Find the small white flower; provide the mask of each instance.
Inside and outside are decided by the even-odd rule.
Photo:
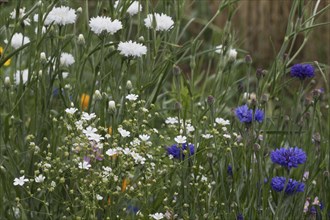
[[[56,184],[53,180],[50,185],[54,188],[56,187]]]
[[[144,19],[145,26],[150,29],[150,28],[154,28],[153,27],[154,22],[156,25],[155,29],[157,30],[155,31],[167,31],[173,28],[174,23],[171,17],[166,15],[167,14],[160,14],[157,13],[153,14],[149,14],[148,13],[147,18]],[[155,17],[155,22],[154,20]]]
[[[202,137],[205,139],[209,139],[213,138],[213,135],[209,134],[202,134]]]
[[[88,169],[92,166],[88,163],[90,162],[84,161],[82,163],[81,161],[78,165],[79,168],[81,169],[90,170]]]
[[[94,142],[98,143],[102,140],[104,139],[100,134],[92,133],[91,133],[87,135],[88,139],[88,140],[92,141],[96,141]],[[101,147],[103,147],[102,144]]]
[[[228,120],[226,120],[222,118],[216,118],[215,121],[218,125],[219,124],[223,126],[230,125],[230,121]]]
[[[223,46],[222,45],[218,45],[217,47],[216,45],[216,50],[215,51],[216,53],[221,54],[223,53]]]
[[[26,44],[30,42],[30,39],[22,34],[20,33],[16,33],[12,36],[11,45],[14,49],[17,49]]]
[[[112,156],[116,155],[117,154],[117,150],[113,149],[108,149],[106,152],[107,155],[111,157]]]
[[[178,123],[178,119],[173,117],[168,117],[165,122],[167,124],[177,124]]]
[[[126,96],[126,99],[130,100],[128,101],[133,101],[137,100],[138,96],[139,95],[134,94],[130,94]]]
[[[149,216],[156,220],[159,220],[164,218],[164,214],[160,213],[155,213],[153,214],[149,214]]]
[[[95,118],[96,117],[95,113],[87,114],[89,113],[83,112],[81,118],[83,120],[88,121]]]
[[[118,128],[118,130],[121,135],[121,136],[125,138],[126,137],[130,137],[130,132],[124,129],[120,128]]]
[[[23,176],[22,176],[19,178],[15,178],[14,181],[13,185],[15,186],[19,185],[22,186],[26,183],[24,182],[29,182],[29,180],[25,178],[24,174]]]
[[[201,178],[202,183],[203,182],[207,182],[207,177],[205,177],[204,174]]]
[[[74,24],[76,20],[77,16],[74,9],[64,6],[60,6],[62,7],[54,7],[49,13],[46,18],[44,23],[45,25],[49,25],[53,23],[61,26],[69,24]]]
[[[233,61],[236,60],[237,55],[237,51],[234,49],[229,49],[228,55],[229,59]]]
[[[228,130],[227,127],[222,127],[221,129],[225,132]]]
[[[28,69],[27,69],[20,71],[21,70],[16,71],[15,77],[15,81],[16,85],[19,85],[21,81],[21,75],[22,77],[22,83],[25,84],[28,80],[28,78],[29,74]]]
[[[131,154],[131,150],[128,148],[126,148],[121,151],[126,155],[130,155]]]
[[[45,178],[41,173],[39,176],[35,177],[35,181],[36,183],[40,183],[44,182]]]
[[[186,131],[189,133],[193,132],[194,130],[195,132],[195,128],[190,124],[187,124],[186,127]]]
[[[19,9],[18,18],[21,19],[25,16],[25,7]],[[12,19],[16,19],[16,9],[14,9],[10,14],[10,18]],[[23,25],[29,26],[30,24],[30,18],[26,17],[23,22],[25,24]]]
[[[150,136],[145,134],[141,134],[143,135],[139,135],[139,137],[142,141],[146,142],[147,141],[150,139]]]
[[[147,52],[147,47],[140,43],[137,43],[130,40],[131,41],[121,42],[118,45],[118,51],[120,51],[120,54],[126,57],[141,57],[141,56],[146,54]]]
[[[141,165],[145,164],[146,159],[137,153],[135,152],[131,152],[131,155],[135,161],[136,164],[141,164]]]
[[[89,25],[91,29],[95,34],[99,35],[103,32],[110,33],[108,34],[113,34],[122,29],[122,24],[119,20],[115,19],[113,22],[110,17],[100,16],[90,18]]]
[[[75,61],[74,56],[73,58],[72,54],[63,52],[62,54],[61,52],[60,63],[61,65],[65,67],[67,67],[73,64]]]
[[[101,195],[97,194],[96,195],[96,199],[100,201],[101,200],[103,200],[103,197]]]
[[[65,112],[68,114],[72,115],[77,111],[79,110],[76,108],[68,108],[64,110],[66,111]]]
[[[134,147],[138,147],[141,143],[141,142],[138,138],[134,138],[133,141],[130,142],[130,144]]]
[[[231,136],[228,134],[224,134],[223,137],[227,139],[231,139]]]
[[[87,136],[89,136],[96,133],[97,131],[97,129],[90,126],[89,126],[85,129],[83,129],[83,133]]]
[[[83,121],[81,120],[75,122],[76,127],[78,130],[82,130],[83,128]]]
[[[179,135],[177,136],[173,139],[177,142],[175,143],[182,144],[183,144],[187,142],[187,138],[184,136]]]
[[[142,11],[142,5],[138,3],[140,2],[138,1],[134,1],[129,7],[127,10],[127,13],[131,16],[135,15],[136,14],[141,11]]]

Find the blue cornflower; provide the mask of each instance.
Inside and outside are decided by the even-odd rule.
[[[256,121],[260,123],[264,120],[264,112],[262,110],[258,109],[256,109],[254,118],[255,118]]]
[[[291,167],[296,167],[300,164],[302,164],[306,162],[307,158],[306,153],[301,149],[297,147],[293,147],[286,149],[287,148],[283,148],[277,149],[271,152],[270,156],[273,163],[276,163],[289,169],[293,168]]]
[[[243,215],[240,213],[239,213],[236,218],[236,220],[244,220]]]
[[[233,176],[232,166],[230,165],[228,165],[227,169],[227,173],[229,176]]]
[[[244,106],[241,106],[235,109],[235,113],[237,117],[240,121],[240,122],[245,123],[250,123],[252,122],[253,114],[253,110],[248,108],[248,106],[246,105],[242,105]]]
[[[245,123],[251,123],[253,119],[254,118],[254,120],[260,123],[263,121],[264,117],[264,113],[262,110],[258,109],[256,109],[255,113],[253,113],[253,110],[248,108],[247,104],[242,106],[240,106],[235,109],[235,113],[240,122]],[[254,115],[254,117],[252,116]]]
[[[175,144],[167,148],[167,153],[177,159],[182,159],[182,161],[185,157],[185,153],[184,152],[185,150],[189,152],[189,156],[193,155],[195,152],[194,146],[193,144],[189,144],[185,143],[186,144],[182,144],[182,146],[180,146],[177,144]],[[189,150],[187,149],[189,146]]]
[[[285,186],[285,193],[289,195],[293,194],[297,192],[303,192],[304,190],[305,184],[292,179],[289,179],[288,183],[285,177],[273,177],[271,181],[271,186],[275,191],[279,192],[283,191],[283,190]]]
[[[291,67],[291,77],[295,77],[300,79],[303,80],[306,78],[311,78],[315,76],[314,69],[314,67],[312,65],[308,64],[296,64]]]

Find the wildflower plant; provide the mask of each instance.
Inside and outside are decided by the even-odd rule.
[[[311,102],[301,102],[315,84],[302,79],[326,75],[327,65],[319,63],[293,65],[293,61],[310,62],[297,59],[301,49],[294,51],[298,34],[307,39],[313,28],[323,25],[316,19],[328,10],[328,6],[321,9],[318,3],[293,2],[288,23],[287,31],[282,47],[268,69],[252,74],[256,65],[252,52],[249,56],[231,22],[237,7],[234,1],[220,1],[217,10],[211,13],[208,8],[198,7],[201,2],[175,1],[98,1],[95,5],[87,0],[84,6],[72,1],[10,1],[1,9],[0,26],[0,91],[3,96],[0,102],[0,162],[1,184],[0,219],[238,219],[303,218],[316,212],[325,219],[326,212],[320,212],[320,202],[310,205],[305,202],[316,195],[327,195],[329,166],[328,156],[329,128],[324,122],[329,120],[329,88],[324,80],[325,89],[315,88]],[[229,9],[230,15],[224,27],[215,25],[216,18]],[[320,196],[325,211],[329,208],[330,201]],[[295,91],[294,78],[300,79],[301,87]],[[285,146],[278,150],[272,146]],[[283,59],[284,53],[288,53],[287,59]],[[292,100],[299,104],[293,107]]]

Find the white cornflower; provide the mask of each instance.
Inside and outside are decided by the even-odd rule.
[[[221,45],[220,45],[216,46],[215,50],[216,48],[215,52],[219,54],[222,54],[223,52],[223,46]]]
[[[73,58],[72,54],[64,52],[62,54],[61,52],[60,63],[61,65],[65,67],[67,67],[73,64],[75,61],[74,56]]]
[[[237,51],[234,49],[229,49],[228,55],[229,59],[233,61],[236,60],[237,55]]]
[[[228,120],[226,120],[222,118],[216,118],[215,121],[218,125],[219,124],[223,126],[230,125],[230,121]]]
[[[142,5],[138,3],[140,2],[138,1],[134,1],[129,7],[127,10],[127,13],[131,16],[135,15],[136,14],[141,11],[142,11]]]
[[[164,218],[164,214],[160,213],[157,213],[153,214],[149,214],[149,216],[156,220],[159,220]]]
[[[19,9],[18,18],[21,19],[25,16],[25,7]],[[14,9],[10,14],[10,18],[12,19],[16,19],[16,9]],[[23,22],[24,24],[25,25],[29,26],[30,24],[30,18],[26,17]]]
[[[115,149],[108,149],[106,152],[107,155],[109,156],[113,156],[117,154],[117,150]]]
[[[64,110],[66,111],[65,112],[68,114],[72,115],[77,111],[79,110],[76,108],[68,108]]]
[[[141,134],[143,135],[139,135],[139,137],[142,141],[146,142],[147,141],[150,139],[150,136],[145,134]]]
[[[205,139],[209,139],[213,138],[213,135],[209,134],[202,134],[202,137]]]
[[[183,144],[186,143],[186,137],[184,136],[179,135],[174,138],[175,142],[179,144]]]
[[[74,9],[64,6],[60,6],[62,7],[54,7],[49,13],[46,18],[44,23],[45,25],[49,25],[53,23],[59,25],[61,25],[74,24],[76,20],[77,16]]]
[[[125,138],[125,137],[129,137],[130,136],[130,132],[124,129],[120,128],[118,128],[118,130],[121,135],[121,136]]]
[[[147,47],[140,43],[137,43],[130,40],[131,41],[121,42],[118,45],[118,51],[120,51],[120,54],[126,57],[141,57],[141,56],[146,54],[147,52]]]
[[[81,118],[83,120],[88,121],[96,117],[95,113],[87,114],[89,113],[83,112]]]
[[[15,79],[16,85],[19,85],[21,81],[21,75],[22,77],[22,83],[25,84],[28,80],[28,78],[29,74],[28,69],[24,69],[26,70],[17,70],[15,74]]]
[[[78,165],[79,168],[81,169],[90,170],[88,169],[92,166],[88,163],[90,162],[84,161],[82,163],[81,161]]]
[[[45,175],[44,177],[41,173],[39,176],[35,177],[35,181],[36,183],[40,183],[44,182],[45,178]]]
[[[90,18],[89,25],[91,29],[95,34],[99,35],[103,32],[110,33],[108,34],[113,34],[122,29],[122,23],[118,20],[116,19],[112,21],[110,17],[100,16]]]
[[[126,99],[130,100],[128,101],[133,101],[137,100],[138,96],[139,95],[134,94],[130,94],[126,96]]]
[[[103,200],[103,197],[101,195],[97,194],[96,195],[96,199],[99,200]]]
[[[177,124],[178,123],[178,119],[174,117],[168,117],[165,122],[167,124]]]
[[[153,14],[148,14],[146,19],[144,19],[145,26],[150,29],[151,28],[153,28],[154,22],[156,26],[155,27],[156,31],[167,31],[173,28],[174,23],[171,17],[166,15],[167,14],[160,14],[157,13]],[[155,17],[155,22],[154,20]]]
[[[21,33],[16,33],[12,36],[11,45],[14,49],[17,49],[22,46],[30,42],[30,39],[27,37],[23,36],[23,34]]]
[[[22,186],[26,183],[24,182],[29,182],[29,180],[25,178],[24,174],[23,176],[22,176],[19,178],[15,178],[14,181],[13,185],[15,186],[19,185]]]
[[[223,137],[227,139],[231,139],[231,136],[228,134],[224,134]]]

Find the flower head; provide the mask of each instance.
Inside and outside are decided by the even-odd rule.
[[[19,177],[20,178],[15,178],[14,181],[13,185],[16,186],[18,185],[22,186],[26,183],[24,182],[28,182],[29,180],[25,178],[24,174],[23,176]]]
[[[177,142],[175,143],[182,144],[186,143],[187,139],[185,136],[179,135],[177,136],[173,139]]]
[[[252,121],[253,114],[253,110],[248,108],[248,106],[246,105],[242,105],[244,106],[241,106],[235,109],[235,113],[237,117],[240,121],[240,122],[245,123],[251,123]]]
[[[156,13],[154,14],[149,14],[148,13],[147,18],[144,19],[145,26],[150,29],[154,27],[154,22],[156,31],[167,31],[173,28],[174,23],[171,17],[166,15],[167,14],[160,14]]]
[[[127,10],[127,13],[131,16],[135,15],[136,14],[141,11],[142,11],[142,5],[138,2],[140,1],[134,1],[129,7]]]
[[[95,34],[99,35],[103,32],[110,33],[108,34],[113,34],[122,29],[122,23],[118,20],[116,19],[112,21],[110,17],[100,16],[90,18],[89,25],[91,29]]]
[[[180,146],[176,144],[173,145],[167,148],[167,152],[168,154],[169,155],[176,159],[184,159],[186,154],[189,152],[189,156],[193,155],[195,152],[194,146],[193,144],[189,144],[185,143]]]
[[[14,49],[17,49],[22,46],[30,42],[30,39],[22,34],[20,33],[16,33],[12,36],[11,45]]]
[[[252,109],[249,109],[247,105],[242,105],[244,106],[240,106],[235,109],[235,113],[237,118],[238,118],[240,122],[245,123],[250,123],[254,120],[260,123],[263,121],[264,117],[264,113],[262,110],[258,109],[257,108],[255,112],[254,113]]]
[[[124,42],[120,42],[118,45],[118,51],[120,51],[120,54],[125,56],[126,57],[141,57],[141,56],[146,54],[147,52],[147,47],[140,43],[133,42],[130,40],[131,41]]]
[[[130,100],[128,101],[133,101],[137,100],[138,96],[139,95],[134,94],[130,94],[126,96],[126,99]]]
[[[230,121],[228,120],[226,120],[222,118],[216,118],[215,121],[216,123],[223,126],[230,125]]]
[[[273,177],[271,181],[271,186],[275,191],[280,192],[285,188],[285,192],[287,195],[291,195],[298,192],[303,192],[304,190],[305,184],[292,179],[287,180],[285,177]]]
[[[308,64],[296,64],[291,67],[291,74],[290,72],[291,77],[295,77],[300,79],[303,80],[306,78],[311,78],[315,76],[314,69],[314,67],[312,65]]]
[[[291,169],[292,167],[296,167],[299,165],[297,164],[302,164],[306,162],[307,158],[306,153],[301,149],[297,147],[292,147],[287,149],[285,148],[276,149],[275,151],[272,151],[270,156],[273,163],[276,163],[289,169]]]
[[[76,20],[77,16],[74,9],[64,6],[60,6],[62,7],[54,7],[49,13],[46,18],[44,23],[45,25],[49,25],[53,23],[61,26],[69,24],[74,24]]]
[[[91,166],[89,162],[85,160],[83,162],[79,162],[78,167],[81,169],[89,170],[89,169]]]
[[[71,65],[75,62],[74,57],[73,58],[72,54],[63,52],[62,54],[61,52],[60,63],[61,65],[67,67]]]
[[[45,178],[45,175],[44,177],[41,173],[39,176],[35,177],[35,181],[36,183],[40,183],[44,182]]]
[[[164,218],[165,217],[164,214],[160,213],[156,213],[152,214],[149,214],[149,218],[150,217],[156,220],[160,220]]]
[[[20,70],[16,71],[15,76],[15,81],[17,85],[20,84],[21,80],[21,76],[22,78],[22,83],[25,84],[28,80],[29,73],[28,69],[24,69],[26,70]]]

